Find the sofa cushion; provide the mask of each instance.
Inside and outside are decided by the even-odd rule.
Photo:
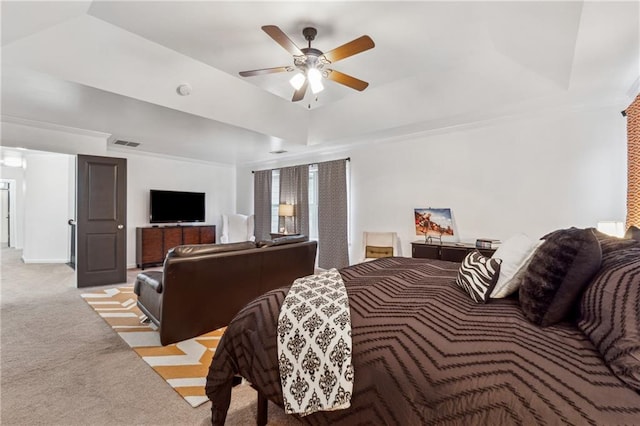
[[[554,232],[546,236],[545,242],[535,251],[525,272],[519,291],[521,307],[525,316],[534,323],[543,326],[548,326],[556,323],[566,318],[583,289],[600,267],[602,255],[599,242],[591,229],[571,228]]]
[[[237,243],[215,244],[206,244],[184,245],[175,247],[169,250],[168,255],[170,257],[187,257],[194,256],[227,252],[257,248],[254,242],[239,242]]]
[[[497,281],[500,269],[501,260],[483,256],[478,250],[474,250],[465,256],[459,268],[457,277],[455,283],[469,294],[473,301],[477,303],[486,303]]]
[[[280,237],[270,240],[263,240],[258,243],[258,247],[267,247],[278,246],[282,245],[309,241],[308,236],[304,235],[293,235],[289,236]]]
[[[609,253],[603,256],[602,267],[580,299],[579,310],[578,327],[584,332],[601,354],[606,363],[617,376],[640,392],[640,303],[640,246]]]
[[[389,247],[371,246],[367,245],[365,248],[365,258],[374,258],[393,257],[393,247]]]

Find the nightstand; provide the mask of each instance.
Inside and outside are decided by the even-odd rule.
[[[481,254],[488,257],[492,256],[496,249],[481,249],[472,244],[456,243],[427,243],[420,241],[415,241],[411,243],[412,245],[412,257],[417,258],[436,259],[457,262],[461,262],[469,252],[477,249]]]

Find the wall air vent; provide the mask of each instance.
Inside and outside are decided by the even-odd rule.
[[[118,145],[130,147],[137,147],[141,144],[140,143],[127,141],[123,140],[116,140],[112,143],[115,145]]]
[[[282,149],[278,150],[270,151],[271,154],[282,154],[288,152],[285,150]]]

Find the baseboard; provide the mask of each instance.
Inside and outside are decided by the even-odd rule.
[[[55,263],[61,263],[65,264],[70,260],[66,259],[28,259],[24,257],[21,257],[22,261],[26,264],[33,264],[40,263],[44,264]]]
[[[32,264],[39,263],[67,263],[70,261],[67,259],[27,259],[23,257],[21,257],[22,261],[25,263],[34,263]],[[138,269],[137,264],[133,263],[134,264],[127,264],[126,268],[129,269]]]

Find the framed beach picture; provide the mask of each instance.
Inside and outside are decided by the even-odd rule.
[[[414,208],[415,229],[416,235],[425,236],[431,236],[439,238],[446,237],[452,237],[455,235],[451,209],[449,208]]]

